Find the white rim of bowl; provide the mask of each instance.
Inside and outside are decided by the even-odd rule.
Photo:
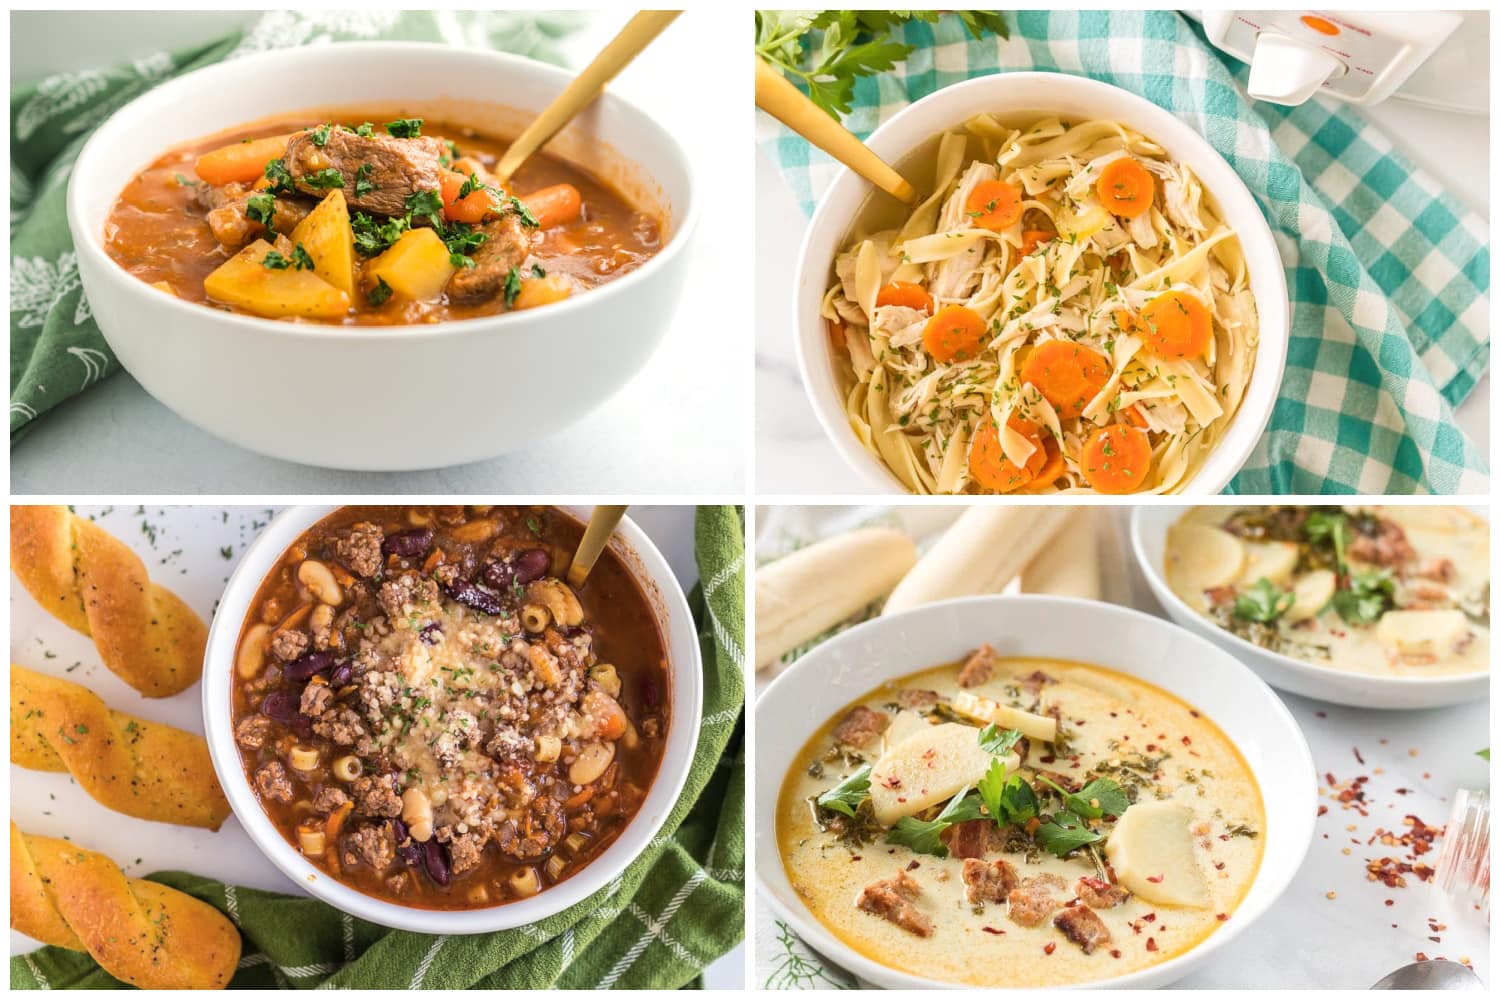
[[[296,886],[333,907],[382,926],[422,933],[469,934],[496,932],[531,925],[588,899],[636,861],[658,834],[680,798],[696,754],[702,711],[702,660],[697,641],[686,642],[688,663],[671,662],[672,717],[660,764],[642,806],[605,853],[615,849],[627,834],[640,843],[638,849],[605,866],[602,855],[574,876],[530,899],[471,909],[438,910],[396,905],[349,886],[303,859],[272,822],[250,786],[234,737],[231,708],[235,669],[234,653],[246,614],[266,575],[291,543],[342,505],[297,505],[281,510],[249,545],[225,587],[226,594],[257,559],[270,554],[263,572],[254,580],[244,607],[235,610],[221,604],[213,617],[206,649],[202,702],[206,738],[214,768],[234,815],[259,852]],[[642,572],[648,559],[658,563],[666,577],[645,579],[661,596],[658,626],[669,655],[673,652],[671,624],[663,615],[682,616],[690,636],[697,638],[689,605],[670,566],[646,533],[627,516],[616,529],[630,551],[638,556]],[[682,763],[675,777],[667,774],[671,750],[683,747]],[[692,694],[687,705],[677,705],[679,675]],[[658,798],[661,807],[655,819],[646,816],[648,803]],[[275,539],[281,530],[292,532],[286,541]],[[643,596],[651,604],[651,593],[643,586]],[[558,505],[576,519],[580,513]]]
[[[1316,679],[1357,679],[1389,688],[1404,688],[1419,690],[1490,678],[1490,671],[1434,677],[1387,677],[1341,670],[1297,659],[1257,646],[1222,628],[1186,604],[1167,583],[1163,571],[1158,569],[1147,556],[1142,536],[1141,519],[1146,508],[1138,507],[1131,513],[1130,525],[1131,547],[1135,559],[1155,595],[1164,605],[1198,621],[1245,654],[1263,657],[1286,669],[1307,674]],[[1332,699],[1299,694],[1299,696],[1343,704]],[[1167,505],[1159,505],[1158,509],[1165,510]]]
[[[943,600],[936,605],[988,604],[998,602],[1028,604],[1054,603],[1072,607],[1083,614],[1112,614],[1152,622],[1154,626],[1174,630],[1244,672],[1248,681],[1260,688],[1274,717],[1296,739],[1291,748],[1305,765],[1305,806],[1301,814],[1289,809],[1291,816],[1305,814],[1305,834],[1278,885],[1271,882],[1256,912],[1213,933],[1193,947],[1165,962],[1123,975],[1073,984],[1064,988],[1127,988],[1163,975],[1177,964],[1197,963],[1235,939],[1243,929],[1259,919],[1280,899],[1297,875],[1311,847],[1318,794],[1316,767],[1304,734],[1276,691],[1238,658],[1175,622],[1132,608],[1101,601],[1046,595],[990,594]],[[950,989],[1008,989],[1002,984],[980,987],[919,976],[873,961],[840,940],[811,914],[785,905],[768,883],[761,857],[757,856],[757,882],[763,898],[811,945],[863,978],[873,981],[899,982],[903,988]],[[816,646],[771,682],[756,700],[757,714],[763,701],[802,669],[818,652],[847,642],[869,623],[864,621]],[[775,798],[766,823],[773,839],[771,864],[782,867],[779,845],[775,844]],[[1247,900],[1265,874],[1265,849],[1261,863],[1245,894]],[[922,610],[925,604],[890,617],[895,621]],[[1267,794],[1258,775],[1251,771],[1264,800]],[[784,774],[778,776],[773,796],[778,797]],[[758,842],[760,819],[751,837]],[[1233,916],[1238,917],[1245,907],[1243,901]]]
[[[661,250],[629,273],[533,313],[506,313],[426,324],[393,324],[371,325],[281,321],[218,309],[208,305],[162,295],[111,258],[102,246],[102,234],[82,225],[84,212],[70,178],[65,212],[88,237],[75,251],[88,254],[100,268],[111,267],[173,310],[183,310],[184,317],[203,317],[206,311],[221,322],[244,326],[258,333],[300,339],[312,337],[350,341],[362,338],[383,339],[406,337],[420,330],[425,340],[485,331],[502,319],[508,327],[545,323],[548,317],[602,303],[649,278],[686,250],[698,226],[701,210],[694,165],[674,136],[637,105],[608,90],[595,103],[606,110],[613,104],[641,117],[651,135],[679,163],[684,177],[686,211]],[[153,88],[116,110],[92,135],[79,154],[75,165],[104,154],[120,116],[140,105],[168,104],[181,90],[188,101],[200,82],[227,68],[327,56],[331,52],[387,56],[392,52],[442,54],[450,67],[464,60],[505,64],[557,80],[559,93],[575,75],[557,67],[515,54],[449,47],[438,42],[385,42],[341,42],[314,49],[288,49],[265,52],[195,70]],[[315,109],[315,105],[268,113],[274,115]]]
[[[1267,248],[1277,262],[1264,279],[1274,284],[1271,305],[1284,333],[1270,358],[1263,339],[1258,345],[1251,382],[1263,363],[1275,369],[1270,404],[1258,419],[1245,456],[1227,475],[1201,481],[1201,469],[1172,496],[1218,495],[1243,468],[1252,450],[1265,432],[1279,398],[1291,332],[1291,315],[1283,263],[1275,238],[1255,198],[1234,169],[1192,125],[1125,88],[1071,73],[1038,71],[1016,71],[978,77],[945,86],[903,108],[877,128],[866,142],[874,142],[894,126],[953,90],[995,86],[997,81],[1066,77],[1070,85],[1116,95],[1135,106],[1143,117],[1153,119],[1169,118],[1184,129],[1182,144],[1195,146],[1195,152],[1220,164],[1230,180],[1226,189],[1209,192],[1222,205],[1228,200],[1238,202],[1255,221],[1257,239],[1263,236]],[[915,495],[900,482],[882,460],[859,445],[845,419],[839,424],[818,404],[813,386],[834,377],[831,367],[826,379],[812,370],[814,363],[803,340],[800,309],[795,284],[805,272],[814,235],[823,229],[831,191],[853,173],[848,167],[840,167],[810,218],[799,251],[791,304],[793,337],[804,390],[824,432],[846,463],[871,487],[904,495]],[[1237,429],[1244,412],[1243,401],[1225,435]],[[846,235],[854,216],[840,222]],[[1259,316],[1261,330],[1267,325],[1263,314]],[[1224,444],[1221,439],[1209,458]],[[873,189],[865,181],[866,187],[866,197]]]

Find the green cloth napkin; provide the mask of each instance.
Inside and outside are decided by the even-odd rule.
[[[918,49],[895,71],[859,81],[847,126],[862,137],[910,102],[956,82],[997,72],[1033,70],[1088,76],[1142,95],[1195,127],[1234,168],[1261,205],[1281,251],[1293,312],[1286,375],[1267,431],[1227,493],[1487,493],[1488,461],[1454,424],[1453,411],[1489,367],[1488,226],[1399,153],[1354,108],[1319,98],[1293,109],[1248,100],[1242,88],[1248,68],[1208,45],[1199,26],[1173,11],[1027,11],[1009,16],[1011,39],[971,40],[956,17],[904,26],[896,37]],[[838,170],[828,157],[760,115],[760,145],[781,167],[795,194],[809,213]]]
[[[391,930],[350,917],[314,899],[231,886],[181,871],[147,877],[182,890],[225,912],[242,932],[245,950],[231,987],[401,988],[405,989],[570,988],[662,989],[695,985],[705,967],[740,942],[744,931],[745,785],[743,730],[745,607],[743,509],[718,505],[697,510],[695,537],[700,584],[689,595],[704,660],[703,717],[695,758],[682,794],[662,830],[643,855],[605,889],[579,904],[529,927],[486,935],[436,936]],[[85,953],[47,947],[11,959],[11,989],[121,986]]]
[[[157,52],[124,65],[59,74],[11,89],[11,204],[10,427],[13,442],[43,413],[122,369],[98,330],[81,287],[65,209],[67,181],[78,153],[93,131],[116,110],[161,82],[222,61],[269,50],[362,40],[434,41],[461,47],[498,49],[562,65],[558,41],[581,27],[589,15],[582,12],[516,12],[280,11],[261,15],[240,32],[189,49]]]

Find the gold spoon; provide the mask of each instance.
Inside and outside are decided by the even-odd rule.
[[[679,15],[682,11],[641,11],[636,14],[610,43],[585,67],[553,102],[543,110],[510,146],[493,172],[502,184],[507,183],[524,161],[544,145],[573,118],[595,101],[609,82],[643,50]]]
[[[815,104],[758,55],[756,59],[755,100],[757,106],[879,188],[906,204],[916,204],[919,193],[906,179],[833,118]]]
[[[627,505],[596,505],[580,542],[567,571],[567,582],[576,589],[582,586],[608,541],[627,509]]]

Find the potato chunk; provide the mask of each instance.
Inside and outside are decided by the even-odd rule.
[[[1190,826],[1194,817],[1193,809],[1187,804],[1170,800],[1156,800],[1134,804],[1121,816],[1106,842],[1105,849],[1119,883],[1141,898],[1160,905],[1207,907],[1211,901],[1206,880],[1197,860]]]
[[[1001,704],[991,699],[960,690],[952,698],[952,707],[959,713],[987,723],[992,723],[1003,729],[1017,729],[1027,737],[1049,743],[1056,739],[1057,721],[1054,717],[1035,714]]]
[[[316,274],[352,297],[355,291],[354,280],[354,267],[355,261],[352,230],[346,201],[342,189],[333,189],[293,230],[291,239],[294,244],[301,244],[314,261]]]
[[[1375,629],[1376,639],[1390,651],[1402,657],[1421,659],[1440,658],[1451,653],[1468,632],[1468,621],[1463,612],[1455,609],[1434,609],[1430,610],[1391,610],[1382,615]]]
[[[1252,585],[1264,577],[1272,582],[1280,587],[1290,580],[1298,562],[1299,550],[1295,543],[1287,542],[1243,542],[1246,555],[1246,562],[1239,577],[1240,584]]]
[[[986,773],[995,757],[979,745],[980,729],[955,722],[926,727],[893,745],[872,766],[870,788],[875,817],[882,826],[892,826],[902,817],[913,815],[932,805],[945,802],[963,788],[974,784]],[[1003,759],[1008,770],[1019,766],[1018,756],[1012,754]]]
[[[1286,620],[1293,623],[1304,621],[1316,617],[1331,600],[1336,590],[1337,578],[1332,571],[1324,569],[1310,571],[1297,579],[1293,586],[1294,602],[1286,613]]]
[[[1217,527],[1195,524],[1177,524],[1169,530],[1167,573],[1179,591],[1195,595],[1207,590],[1228,585],[1238,579],[1245,566],[1246,558],[1245,546],[1237,537]]]
[[[299,317],[335,320],[347,314],[350,307],[349,296],[311,271],[289,267],[277,269],[264,266],[264,258],[274,248],[263,239],[258,239],[243,249],[204,279],[205,292],[213,300],[259,316],[274,318]]]
[[[390,248],[366,265],[364,274],[371,279],[383,279],[395,293],[410,300],[425,301],[437,299],[457,269],[451,263],[449,249],[431,228],[407,230]]]

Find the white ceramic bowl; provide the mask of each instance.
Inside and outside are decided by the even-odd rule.
[[[579,873],[532,898],[484,909],[445,911],[406,907],[383,901],[343,885],[307,861],[277,830],[256,798],[246,776],[235,740],[231,709],[235,649],[246,614],[260,584],[284,552],[301,534],[337,507],[307,506],[290,508],[278,515],[249,547],[226,586],[210,630],[202,682],[205,732],[215,770],[235,815],[262,853],[299,887],[340,910],[384,926],[433,934],[476,934],[529,925],[584,900],[622,872],[652,842],[679,797],[695,753],[702,707],[702,665],[696,630],[685,596],[665,559],[650,540],[628,517],[622,520],[610,545],[635,575],[645,596],[654,606],[670,661],[671,717],[660,769],[638,813],[610,846]],[[580,520],[587,520],[591,507],[561,507]]]
[[[1221,628],[1194,610],[1173,591],[1164,577],[1166,538],[1169,527],[1191,508],[1184,506],[1138,506],[1131,515],[1131,546],[1141,572],[1159,603],[1174,621],[1220,646],[1259,674],[1268,683],[1284,691],[1347,706],[1378,709],[1424,709],[1458,704],[1488,697],[1490,678],[1488,673],[1441,677],[1390,677],[1361,674],[1306,662],[1261,648]]]
[[[955,985],[922,978],[879,964],[846,946],[810,913],[788,881],[775,838],[774,819],[781,784],[813,730],[844,706],[885,682],[933,665],[953,661],[987,641],[1003,655],[1057,658],[1105,667],[1146,680],[1186,700],[1215,722],[1244,755],[1261,790],[1266,812],[1263,859],[1250,889],[1231,919],[1194,949],[1155,967],[1085,985],[1145,988],[1169,984],[1207,960],[1260,918],[1291,882],[1312,840],[1317,800],[1316,773],[1305,739],[1289,712],[1265,684],[1226,653],[1162,619],[1109,604],[1065,598],[1034,596],[984,596],[945,601],[860,624],[815,648],[769,685],[756,704],[755,843],[759,889],[776,912],[809,944],[865,980],[887,988],[929,988]]]
[[[689,267],[688,248],[699,212],[694,175],[677,140],[641,110],[608,92],[547,147],[662,208],[669,220],[662,251],[634,272],[557,305],[514,314],[419,326],[339,326],[260,319],[177,300],[133,277],[106,255],[101,241],[106,217],[128,181],[172,146],[274,115],[305,110],[390,107],[460,122],[499,136],[512,136],[571,81],[568,72],[520,57],[424,43],[351,43],[282,50],[223,62],[155,88],[114,114],[86,144],[71,175],[67,205],[82,283],[103,334],[125,368],[156,398],[185,419],[237,445],[285,460],[342,469],[391,471],[436,468],[485,459],[534,443],[580,418],[626,384],[649,360],[673,315]],[[474,102],[473,95],[492,95],[503,107]]]
[[[1225,160],[1188,124],[1145,99],[1109,84],[1061,73],[1016,72],[979,77],[946,87],[900,110],[874,132],[866,144],[889,162],[898,162],[929,139],[979,113],[1049,113],[1081,118],[1117,120],[1152,139],[1193,170],[1218,203],[1226,223],[1237,231],[1249,269],[1251,289],[1259,315],[1259,350],[1248,391],[1224,436],[1182,493],[1200,495],[1220,492],[1243,465],[1268,422],[1278,396],[1289,338],[1289,308],[1282,263],[1270,230],[1252,195]],[[872,189],[869,184],[846,168],[840,171],[812,218],[798,259],[793,321],[799,365],[804,385],[822,426],[842,456],[874,491],[904,493],[905,487],[878,458],[865,449],[849,426],[820,311],[835,257],[847,239],[856,214]]]

